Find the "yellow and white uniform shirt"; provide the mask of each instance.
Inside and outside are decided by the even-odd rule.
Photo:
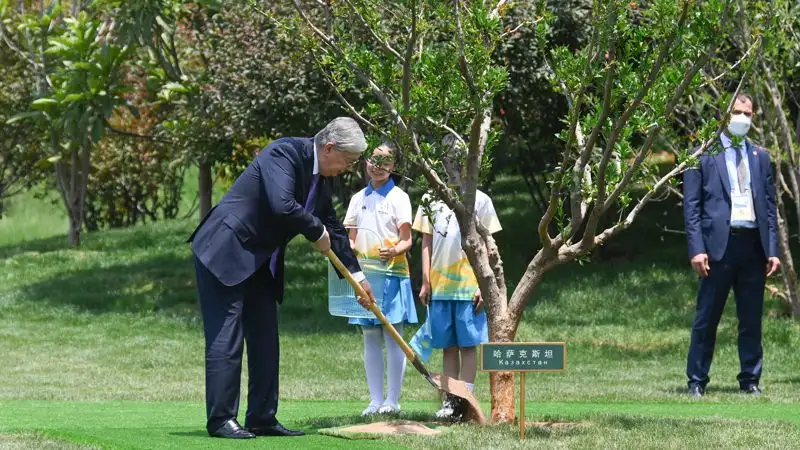
[[[430,280],[432,292],[432,300],[456,300],[471,301],[478,288],[478,284],[466,255],[461,248],[461,234],[455,215],[446,204],[440,201],[435,201],[431,203],[432,222],[421,206],[418,210],[412,228],[417,231],[433,235],[432,246]],[[490,197],[480,191],[476,191],[475,209],[477,218],[492,234],[502,230]]]

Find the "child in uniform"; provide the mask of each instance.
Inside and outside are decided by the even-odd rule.
[[[372,157],[367,162],[367,170],[370,180],[368,186],[352,197],[343,225],[348,228],[351,245],[359,259],[366,260],[365,266],[376,265],[387,272],[385,286],[373,286],[374,291],[383,290],[383,299],[379,307],[390,323],[402,334],[404,323],[417,323],[417,317],[409,274],[409,268],[405,253],[411,248],[411,231],[412,209],[408,195],[396,185],[391,177],[397,149],[390,143],[384,143],[374,150]],[[364,415],[400,412],[399,398],[405,370],[406,358],[401,349],[377,319],[351,318],[348,323],[361,326],[364,343],[364,363],[371,402],[362,413]],[[384,399],[384,343],[386,350],[387,393]]]
[[[412,229],[423,233],[422,253],[423,283],[419,296],[421,302],[429,307],[432,347],[443,350],[443,371],[446,376],[464,381],[470,390],[474,390],[474,382],[477,370],[477,346],[488,341],[488,325],[479,286],[467,257],[461,247],[461,233],[453,211],[441,201],[430,202],[430,211],[426,213],[425,207],[418,208]],[[477,218],[492,234],[500,231],[501,227],[491,200],[484,192],[476,191],[475,212]],[[461,186],[461,165],[459,161],[459,149],[452,134],[442,142],[450,148],[443,161],[448,175],[450,185]],[[444,400],[440,409],[435,415],[439,418],[454,418],[456,402],[449,394]]]

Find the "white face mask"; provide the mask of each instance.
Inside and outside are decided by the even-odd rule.
[[[727,127],[728,131],[735,136],[743,136],[747,135],[751,125],[751,118],[743,114],[735,114],[737,115],[732,115]]]

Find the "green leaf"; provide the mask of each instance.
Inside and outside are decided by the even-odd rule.
[[[62,102],[63,103],[69,103],[78,102],[83,100],[86,99],[87,95],[86,93],[73,93],[75,94],[70,94],[65,97]]]
[[[102,120],[98,119],[93,122],[91,135],[92,137],[92,141],[95,143],[99,142],[102,138],[104,131],[104,125]]]
[[[28,112],[21,113],[13,116],[6,121],[6,124],[12,124],[21,120],[29,118],[39,117],[43,114],[37,111],[30,111]]]
[[[50,98],[41,98],[33,101],[31,105],[32,109],[39,110],[49,109],[54,106],[58,104],[57,100]]]

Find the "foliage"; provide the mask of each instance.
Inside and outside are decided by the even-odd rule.
[[[5,45],[25,60],[33,74],[34,98],[28,111],[16,115],[9,121],[34,120],[47,131],[39,138],[46,144],[50,162],[54,162],[57,187],[69,216],[70,228],[69,240],[72,245],[80,244],[80,231],[82,227],[89,174],[91,148],[99,142],[106,132],[108,120],[116,108],[126,104],[122,95],[126,90],[120,69],[132,49],[123,43],[118,43],[113,32],[114,20],[93,10],[91,4],[82,9],[78,3],[73,3],[71,11],[64,10],[59,1],[45,2],[25,10],[26,3],[1,0],[0,4],[1,34]]]
[[[541,214],[546,210],[548,201],[546,177],[558,164],[561,153],[562,143],[556,135],[566,126],[562,119],[566,114],[568,106],[565,97],[552,89],[548,50],[554,47],[566,47],[574,51],[585,45],[592,30],[590,24],[591,2],[587,0],[549,0],[546,7],[552,16],[543,29],[537,29],[537,5],[533,2],[521,2],[509,11],[506,21],[519,29],[503,41],[495,57],[507,67],[509,74],[509,84],[506,90],[498,95],[495,104],[495,116],[502,124],[503,133],[497,146],[503,151],[496,152],[492,169],[492,177],[500,173],[518,173],[522,176],[532,200]]]
[[[25,110],[33,99],[29,83],[32,75],[30,69],[16,54],[6,47],[0,45],[0,86],[4,86],[0,94],[0,219],[3,215],[3,201],[29,187],[44,176],[41,163],[44,157],[44,150],[39,140],[42,130],[29,123],[17,122],[7,123],[15,114]]]

